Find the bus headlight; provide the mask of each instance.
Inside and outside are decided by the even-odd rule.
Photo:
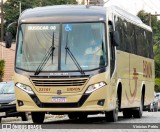
[[[104,82],[100,82],[89,86],[85,93],[91,93],[96,90],[105,86],[107,84]]]
[[[34,94],[33,90],[28,86],[24,84],[20,83],[16,83],[16,86],[26,92],[30,94]]]

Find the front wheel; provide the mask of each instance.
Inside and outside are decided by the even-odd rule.
[[[84,121],[85,122],[88,116],[86,113],[81,113],[78,117],[78,118],[80,121]]]
[[[119,100],[117,95],[116,102],[116,108],[115,109],[111,111],[105,112],[105,115],[106,121],[111,122],[116,122],[118,119],[119,103]]]
[[[118,115],[116,111],[117,110],[111,110],[113,111],[105,112],[105,115],[106,121],[111,122],[116,122],[118,119]]]
[[[24,112],[24,114],[23,112],[21,118],[22,120],[23,121],[28,121],[28,113]]]
[[[74,120],[78,119],[78,115],[74,113],[69,113],[68,115],[69,119]]]
[[[88,114],[86,113],[69,113],[68,115],[69,119],[76,120],[85,121],[87,118]]]
[[[43,112],[31,112],[31,115],[33,123],[35,123],[39,124],[43,123],[45,117],[45,113]]]

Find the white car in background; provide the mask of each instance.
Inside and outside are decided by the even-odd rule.
[[[156,97],[158,100],[158,110],[160,110],[160,92],[158,92],[157,94],[156,92]]]

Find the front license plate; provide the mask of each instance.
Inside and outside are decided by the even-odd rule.
[[[4,112],[0,112],[0,117],[5,116],[7,114]]]
[[[53,97],[52,100],[52,102],[67,102],[67,101],[66,97]]]

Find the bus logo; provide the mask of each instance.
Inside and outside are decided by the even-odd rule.
[[[152,78],[152,63],[147,61],[143,61],[143,77],[148,78]]]
[[[63,93],[62,92],[61,90],[57,90],[57,94],[59,95]]]

